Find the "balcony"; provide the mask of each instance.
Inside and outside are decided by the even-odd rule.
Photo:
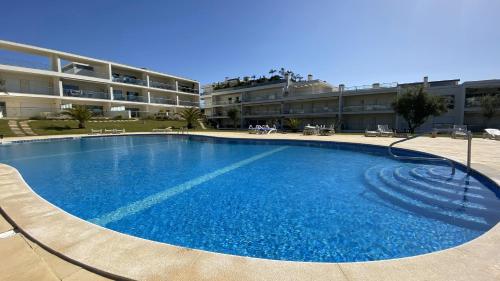
[[[393,82],[391,83],[375,83],[371,85],[366,85],[356,86],[346,87],[344,88],[344,92],[356,92],[363,91],[374,90],[389,89],[398,87],[398,83],[397,82]]]
[[[106,73],[101,72],[97,72],[93,70],[88,69],[70,68],[69,69],[63,70],[63,73],[78,75],[86,76],[91,77],[105,79],[109,79],[109,75]]]
[[[199,102],[190,101],[180,100],[179,100],[179,105],[184,106],[197,107],[199,106]]]
[[[119,95],[112,98],[115,100],[123,101],[138,102],[147,103],[148,101],[147,97],[142,96],[128,95]]]
[[[338,111],[338,107],[325,107],[321,108],[303,109],[296,109],[290,108],[292,109],[285,110],[284,114],[287,115],[291,115],[310,114],[320,114],[337,113]]]
[[[234,105],[239,105],[241,102],[237,100],[233,101],[223,101],[209,102],[205,102],[205,106],[217,106]]]
[[[144,80],[139,79],[130,77],[113,77],[113,82],[117,82],[121,83],[132,84],[136,85],[147,86],[147,82]]]
[[[151,81],[150,79],[150,83],[149,86],[155,88],[163,89],[167,90],[171,90],[175,91],[176,89],[176,88],[175,84],[171,84],[155,81]]]
[[[254,96],[248,95],[250,96],[245,96],[243,99],[244,102],[253,102],[266,101],[270,101],[280,99],[284,98],[282,97],[284,96],[280,93],[273,93],[273,94],[258,96]]]
[[[381,111],[392,111],[392,109],[391,105],[387,104],[373,104],[371,105],[363,105],[345,106],[343,109],[344,112],[362,112]]]
[[[277,115],[281,115],[281,110],[255,110],[251,111],[245,111],[244,114],[246,116],[262,116]]]
[[[59,94],[55,92],[54,88],[52,87],[38,87],[34,88],[30,87],[26,88],[18,87],[6,87],[8,88],[4,91],[0,90],[0,93],[4,92],[9,93],[34,94],[32,95],[43,95],[58,96]]]
[[[110,94],[105,92],[101,92],[86,90],[63,89],[63,95],[69,97],[85,98],[96,99],[110,99]]]
[[[0,64],[14,66],[28,68],[43,70],[47,70],[51,71],[50,65],[45,63],[30,60],[16,59],[4,57],[0,57]]]
[[[151,103],[159,104],[176,105],[177,105],[177,101],[174,99],[170,99],[158,97],[151,97],[150,100]]]
[[[178,91],[189,93],[193,93],[196,94],[198,93],[198,89],[197,89],[190,87],[179,85],[178,87]]]

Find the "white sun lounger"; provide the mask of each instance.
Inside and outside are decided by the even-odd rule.
[[[379,131],[379,136],[385,136],[392,137],[394,134],[395,133],[391,130],[390,130],[388,125],[378,125],[377,128],[378,133]]]
[[[460,138],[466,139],[468,135],[467,130],[467,126],[465,125],[454,125],[453,128],[451,135],[451,136],[453,139]]]
[[[483,137],[491,139],[500,140],[500,129],[488,128],[484,130],[486,132],[483,135]]]
[[[104,129],[104,132],[102,133],[106,134],[110,134],[114,133],[114,129]]]
[[[113,133],[116,134],[120,134],[125,133],[125,129],[113,129]]]
[[[91,135],[98,134],[102,134],[102,129],[91,129],[90,135],[91,133]]]
[[[152,132],[172,132],[172,128],[170,127],[166,127],[168,128],[156,128],[152,129]]]
[[[267,134],[276,133],[277,131],[277,129],[275,125],[272,128],[267,125],[263,125],[265,126],[258,126],[260,127],[259,132],[262,134]]]
[[[251,134],[257,134],[259,131],[257,127],[258,126],[260,125],[256,125],[255,129],[251,124],[248,129],[248,132]]]
[[[365,131],[365,137],[377,137],[381,134],[377,131],[371,131],[367,129]]]
[[[306,125],[303,130],[303,135],[312,135],[317,134],[317,132],[319,128],[319,127],[314,126]]]

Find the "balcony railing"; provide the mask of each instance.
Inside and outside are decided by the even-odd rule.
[[[174,99],[170,99],[158,97],[151,97],[150,100],[151,103],[159,104],[163,104],[176,105],[177,103],[178,102]]]
[[[242,102],[238,101],[217,101],[215,102],[205,102],[205,105],[208,106],[213,106],[230,105],[238,105]]]
[[[4,57],[0,57],[0,64],[15,66],[29,68],[44,70],[51,70],[50,65],[45,63],[27,60],[8,58]]]
[[[16,93],[28,94],[43,95],[58,95],[60,94],[56,93],[53,87],[38,87],[34,88],[30,87],[26,89],[22,89],[18,87],[16,88],[8,87],[5,91],[1,89],[0,88],[0,93],[4,92],[11,93],[9,92]]]
[[[246,116],[250,116],[267,115],[280,115],[281,113],[281,111],[279,110],[255,110],[251,111],[245,111],[244,114]]]
[[[150,79],[150,87],[158,88],[162,89],[171,90],[175,91],[176,89],[176,88],[175,84],[171,84],[155,81],[151,81]]]
[[[198,102],[188,101],[179,100],[179,105],[184,106],[199,106],[199,103]]]
[[[148,83],[144,80],[128,77],[113,77],[113,81],[115,82],[131,84],[146,86],[147,84]]]
[[[387,104],[374,104],[370,105],[363,105],[345,106],[343,109],[344,112],[360,112],[379,111],[385,111],[392,110],[392,109],[391,105]]]
[[[294,109],[292,108],[284,111],[284,114],[290,114],[288,115],[299,114],[306,114],[325,113],[337,113],[338,111],[338,107],[323,107],[325,108],[321,108],[303,109]]]
[[[110,94],[105,92],[101,92],[86,90],[63,89],[63,94],[64,96],[73,97],[83,98],[100,99],[110,99]]]
[[[254,96],[248,95],[250,96],[244,96],[243,99],[244,102],[257,102],[262,101],[275,100],[283,98],[283,96],[280,92],[279,94],[275,93],[273,94],[271,94],[259,96]]]
[[[94,71],[86,69],[81,69],[69,68],[71,69],[64,70],[63,73],[65,73],[79,75],[91,77],[106,79],[109,79],[109,75],[107,73],[99,72]]]
[[[189,93],[193,93],[197,94],[198,93],[198,89],[197,89],[190,87],[179,85],[178,88],[178,90],[184,92]]]
[[[128,95],[130,96],[124,95],[114,96],[113,99],[116,100],[126,101],[137,102],[142,102],[147,103],[148,101],[147,97],[142,96],[138,96]]]
[[[398,84],[397,82],[393,82],[391,83],[386,83],[378,84],[366,85],[356,86],[346,87],[345,86],[344,91],[359,91],[377,89],[381,89],[394,88],[398,86]]]

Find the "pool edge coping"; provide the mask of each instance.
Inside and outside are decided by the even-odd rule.
[[[202,260],[212,260],[210,269],[215,271],[228,270],[227,266],[222,269],[213,268],[214,265],[238,264],[253,267],[257,267],[257,269],[266,269],[276,275],[276,272],[269,269],[269,266],[280,268],[280,279],[285,279],[292,278],[302,266],[302,273],[311,274],[317,276],[323,276],[315,274],[322,272],[330,272],[341,273],[346,280],[352,279],[346,275],[345,270],[349,271],[349,267],[365,267],[380,266],[383,268],[391,267],[400,263],[404,264],[418,262],[418,260],[429,259],[437,261],[433,258],[451,253],[456,256],[460,256],[460,260],[463,264],[464,258],[473,258],[475,261],[480,254],[476,253],[496,247],[500,249],[500,223],[478,237],[455,247],[416,256],[384,260],[361,262],[331,263],[283,261],[237,256],[200,250],[186,248],[153,241],[140,238],[121,233],[98,226],[74,216],[55,206],[34,192],[24,180],[19,172],[14,168],[5,164],[0,164],[0,170],[9,170],[14,171],[14,177],[8,177],[8,181],[18,181],[17,188],[22,188],[11,196],[3,196],[3,194],[11,192],[13,190],[4,190],[6,186],[10,186],[10,184],[3,184],[0,186],[1,194],[0,202],[2,202],[1,211],[20,231],[39,244],[51,252],[72,263],[74,263],[99,274],[113,278],[124,279],[152,279],[151,276],[158,276],[158,274],[150,272],[131,276],[127,276],[123,274],[108,264],[110,258],[108,256],[106,261],[93,260],[93,266],[89,261],[85,262],[90,257],[84,257],[78,258],[78,255],[72,252],[65,252],[63,246],[53,246],[55,241],[53,236],[59,236],[61,233],[50,233],[45,232],[41,235],[32,229],[34,224],[37,228],[46,223],[32,221],[36,218],[40,219],[44,222],[49,218],[61,215],[63,219],[70,221],[73,224],[78,224],[88,231],[100,231],[105,232],[104,236],[111,236],[111,240],[121,241],[126,240],[134,240],[133,242],[129,241],[132,245],[146,243],[145,249],[154,248],[162,248],[161,251],[171,252],[167,256],[171,256],[173,251],[179,253],[191,255],[188,259],[190,266]],[[38,200],[38,204],[46,205],[47,211],[41,214],[33,215],[27,221],[31,223],[23,223],[24,214],[19,218],[20,214],[17,211],[12,214],[13,210],[5,211],[4,206],[5,200],[12,197],[19,196],[21,193]],[[162,273],[177,272],[176,276],[184,274],[178,270],[193,270],[184,266],[177,267],[172,271],[167,270]],[[238,139],[237,137],[213,136],[198,134],[192,134],[198,136],[204,136],[214,138],[225,138]],[[474,169],[496,183],[496,181],[488,177],[488,171],[483,174],[482,167]],[[348,142],[321,140],[324,142],[332,142],[352,144],[359,144],[354,142]],[[490,235],[494,235],[493,240],[486,243],[487,247],[483,245],[485,239],[487,240]],[[494,268],[493,274],[500,276],[500,264],[498,268]],[[166,135],[165,134],[124,134],[121,136],[130,135]],[[126,271],[134,266],[125,266],[121,262],[121,267]],[[120,256],[113,252],[115,260],[120,260]],[[291,139],[266,139],[269,140],[275,140],[292,141]],[[7,204],[12,204],[16,205],[20,202],[7,202]],[[372,146],[379,146],[384,147],[384,145],[365,144]],[[76,138],[85,137],[97,137],[83,135]],[[249,140],[262,138],[243,138]],[[325,279],[332,279],[329,274]],[[82,242],[76,240],[76,244]],[[207,262],[203,263],[207,268]],[[318,141],[316,140],[304,140],[307,141]],[[49,138],[52,139],[60,139],[62,138]],[[67,135],[63,139],[68,139]],[[71,245],[67,245],[71,250]],[[156,263],[153,259],[152,264]],[[479,246],[480,249],[474,249]]]

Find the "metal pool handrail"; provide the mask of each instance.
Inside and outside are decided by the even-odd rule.
[[[425,133],[422,133],[409,137],[394,142],[389,145],[388,150],[389,154],[394,158],[399,160],[403,160],[426,161],[445,161],[451,166],[452,170],[452,175],[454,175],[456,170],[455,165],[453,161],[449,159],[441,157],[421,157],[405,156],[395,155],[392,151],[392,147],[397,144],[422,136],[429,133],[429,132]],[[468,144],[467,159],[467,173],[471,172],[470,171],[471,153],[471,144],[472,134],[469,130],[467,133]]]

